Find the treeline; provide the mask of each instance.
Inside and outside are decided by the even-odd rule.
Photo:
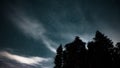
[[[84,42],[78,37],[76,37],[74,41],[65,45],[63,49],[61,44],[56,51],[57,51],[56,56],[54,61],[55,65],[54,68],[120,68],[120,43],[118,43],[115,45],[114,46],[112,40],[111,40],[106,36],[100,32],[98,31],[96,31],[95,38],[94,36],[93,41],[87,43],[87,44]],[[87,50],[85,46],[87,46],[88,49]]]

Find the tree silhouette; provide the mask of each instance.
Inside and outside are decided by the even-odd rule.
[[[81,40],[80,40],[78,36],[77,36],[73,42],[65,45],[65,49],[66,49],[64,52],[64,63],[63,68],[82,68],[85,64],[85,53],[86,55],[85,43]],[[81,62],[80,63],[80,61],[81,61]]]
[[[53,68],[62,68],[63,58],[63,49],[61,44],[57,49],[57,55],[56,55],[54,63],[55,63],[55,67]]]
[[[114,67],[116,68],[120,68],[120,43],[119,41],[116,45],[116,47],[114,49],[113,60],[114,58]]]
[[[89,67],[92,68],[104,68],[108,67],[111,68],[112,66],[112,52],[111,51],[113,47],[113,42],[108,38],[106,38],[108,37],[103,35],[105,34],[100,33],[102,32],[96,31],[96,34],[94,39],[93,37],[94,41],[88,43],[88,47],[89,51],[88,50],[89,54],[87,55],[91,56],[88,58],[90,59],[89,62]]]
[[[87,43],[83,42],[77,35],[74,41],[65,45],[64,50],[63,49],[61,45],[59,46],[57,50],[57,54],[55,58],[55,67],[53,68],[120,68],[120,42],[117,43],[116,46],[114,46],[112,40],[111,40],[106,36],[100,32],[98,31],[97,30],[95,36],[91,42],[87,42],[89,43],[87,45],[88,49],[85,48],[85,44]]]

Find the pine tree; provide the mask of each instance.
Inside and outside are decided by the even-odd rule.
[[[61,44],[57,49],[57,55],[56,55],[54,63],[55,63],[55,67],[53,68],[62,68],[63,60],[63,49]]]
[[[88,45],[89,51],[89,56],[91,56],[90,61],[89,59],[90,65],[92,63],[91,67],[92,65],[93,67],[91,68],[103,68],[110,67],[108,68],[112,67],[112,58],[111,51],[113,47],[113,42],[108,38],[106,38],[108,37],[103,35],[105,34],[100,33],[102,32],[96,31],[96,35],[95,36],[94,41],[90,42]]]
[[[74,41],[65,45],[65,47],[64,51],[61,44],[57,49],[57,55],[56,55],[54,63],[55,63],[55,67],[53,68],[120,68],[120,42],[116,44],[116,47],[113,46],[113,44],[112,40],[111,40],[106,36],[100,32],[98,31],[96,31],[95,37],[93,39],[93,41],[92,41],[87,44],[88,48],[88,51],[85,47],[85,42],[84,42],[77,36]]]
[[[85,57],[86,53],[85,44],[82,40],[80,40],[78,36],[77,36],[73,42],[65,45],[66,50],[64,52],[64,63],[63,68],[83,68],[84,65],[85,67]]]

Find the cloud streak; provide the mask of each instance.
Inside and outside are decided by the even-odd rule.
[[[21,15],[14,16],[16,17],[13,16],[12,19],[14,22],[15,26],[16,26],[27,36],[29,36],[35,39],[36,40],[42,40],[42,43],[44,43],[48,49],[55,53],[56,51],[56,50],[52,45],[56,46],[57,44],[47,37],[45,34],[47,31],[41,23],[41,22],[36,21],[38,20],[31,19],[27,17],[24,15],[23,16],[20,12],[19,14]]]
[[[27,57],[14,54],[4,51],[3,51],[1,52],[0,53],[0,57],[3,58],[4,58],[15,61],[22,64],[32,65],[35,66],[33,65],[38,65],[43,62],[47,62],[51,59],[49,58],[44,58],[35,56],[37,57],[32,56],[34,57]]]

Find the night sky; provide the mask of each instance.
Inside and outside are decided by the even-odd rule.
[[[53,60],[55,56],[55,49],[61,44],[65,45],[65,44],[70,42],[73,41],[75,36],[78,36],[85,42],[91,41],[95,34],[96,30],[100,31],[106,35],[111,39],[113,40],[114,44],[115,44],[120,41],[119,34],[120,36],[120,1],[118,0],[0,0],[0,68],[52,68],[54,65]]]

